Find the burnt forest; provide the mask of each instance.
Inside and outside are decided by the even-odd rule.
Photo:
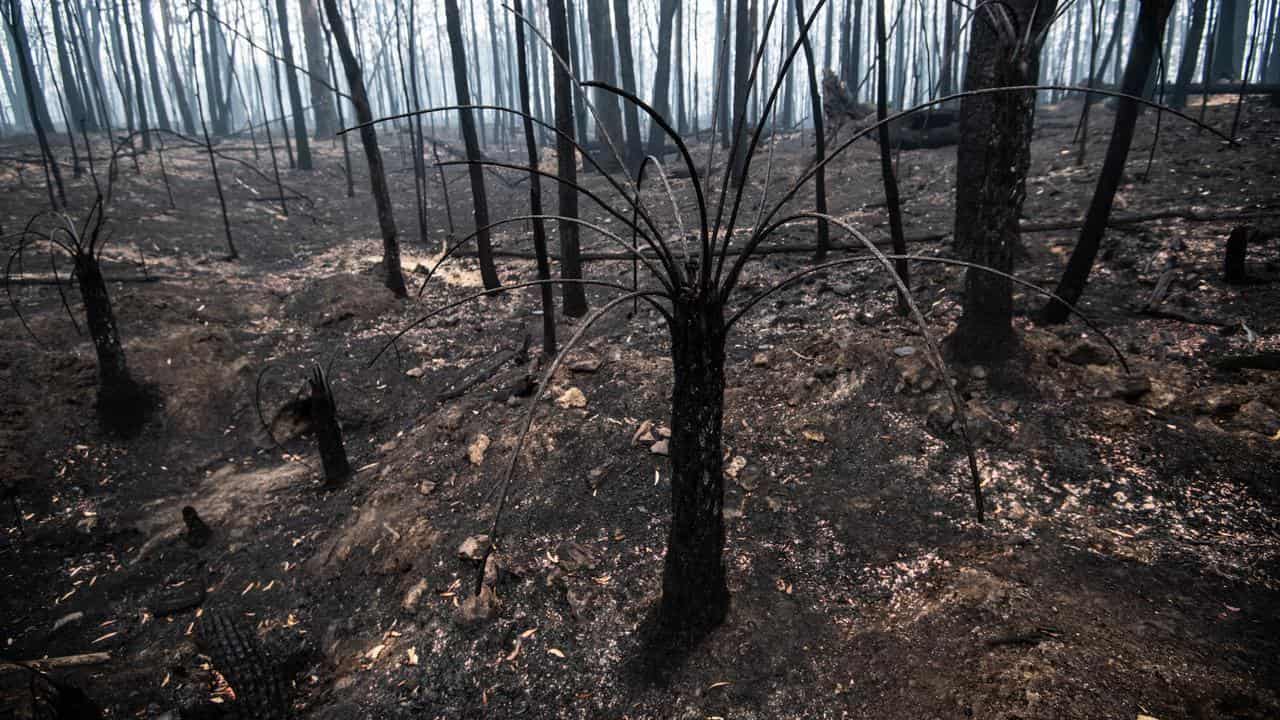
[[[1280,0],[0,0],[0,720],[726,719],[1261,720],[1280,718]]]

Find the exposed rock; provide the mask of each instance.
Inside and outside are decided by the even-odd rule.
[[[479,433],[474,436],[467,449],[467,455],[469,460],[472,465],[478,466],[482,464],[487,450],[491,444],[490,438],[485,433]]]
[[[1081,340],[1072,346],[1065,356],[1067,361],[1077,365],[1106,365],[1111,361],[1111,355],[1109,350],[1088,340]]]
[[[407,612],[412,612],[416,611],[419,601],[428,588],[428,581],[424,578],[413,585],[406,593],[401,603],[402,609]]]
[[[737,479],[742,471],[747,465],[747,461],[745,457],[741,456],[735,456],[724,466],[724,475],[730,479]]]
[[[460,605],[457,616],[462,624],[471,625],[487,621],[495,617],[497,613],[497,597],[488,586],[482,585],[480,592],[467,598]]]
[[[656,438],[652,431],[654,427],[653,421],[649,420],[644,420],[639,426],[633,435],[631,442],[632,446],[637,446],[643,443],[647,444],[654,442]]]
[[[437,420],[437,427],[444,430],[451,431],[455,431],[461,427],[464,417],[463,410],[459,407],[454,406],[446,409]]]
[[[650,449],[651,453],[658,455],[665,456],[669,454],[669,439],[662,439],[653,444]]]
[[[598,560],[597,555],[591,548],[573,541],[567,541],[560,544],[556,550],[557,565],[568,573],[574,573],[584,569],[593,569],[596,565]]]
[[[897,357],[908,357],[913,355],[917,352],[915,347],[911,346],[901,346],[894,349],[893,352]]]
[[[742,488],[747,491],[753,491],[758,487],[760,482],[762,473],[759,467],[754,465],[748,465],[734,478],[735,482]]]
[[[573,408],[585,408],[587,404],[587,399],[580,389],[576,387],[570,387],[555,401],[559,406],[566,409]]]
[[[764,352],[756,352],[752,359],[752,366],[760,368],[766,368],[770,366],[770,358],[768,354]]]
[[[988,376],[988,371],[984,366],[976,365],[969,369],[970,377],[975,380],[985,380]]]
[[[601,359],[595,355],[583,353],[585,354],[576,354],[567,359],[565,364],[571,371],[581,373],[593,373],[598,371],[602,365]]]
[[[490,544],[490,537],[486,534],[477,534],[469,537],[465,539],[458,549],[458,557],[465,560],[478,561],[482,559]]]
[[[418,486],[418,490],[421,495],[430,495],[436,488],[438,483],[431,481],[427,481],[423,480]]]

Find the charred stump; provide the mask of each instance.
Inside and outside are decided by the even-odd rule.
[[[325,480],[326,487],[337,487],[350,477],[352,473],[346,453],[341,430],[337,420],[336,405],[331,386],[323,370],[317,366],[308,380],[310,388],[310,412],[312,425],[316,434]]]
[[[725,538],[723,512],[722,432],[726,327],[721,300],[684,296],[675,301],[671,327],[671,350],[674,372],[670,448],[672,515],[658,616],[663,632],[694,639],[720,624],[728,613],[729,598],[723,554]]]
[[[1225,254],[1224,275],[1225,282],[1229,284],[1245,284],[1249,282],[1246,270],[1246,263],[1247,247],[1250,240],[1257,232],[1252,226],[1237,226],[1230,234],[1227,241]]]

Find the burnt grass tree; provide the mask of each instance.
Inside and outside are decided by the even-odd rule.
[[[99,420],[105,431],[129,437],[139,431],[155,405],[156,398],[151,388],[135,380],[130,373],[107,286],[101,267],[102,252],[108,240],[103,199],[99,196],[81,223],[62,212],[44,212],[33,217],[19,235],[6,263],[4,277],[6,293],[12,307],[30,334],[30,328],[22,317],[11,283],[14,272],[23,272],[26,254],[43,250],[47,252],[54,282],[58,288],[62,306],[79,331],[79,327],[62,287],[58,266],[58,255],[65,255],[72,263],[71,275],[79,290],[84,309],[86,324],[96,352],[98,372],[97,405]]]
[[[689,179],[697,210],[697,226],[688,232],[660,158],[646,156],[635,179],[606,174],[590,153],[565,132],[522,111],[494,105],[458,105],[420,110],[374,121],[382,122],[420,113],[486,110],[517,115],[556,134],[562,143],[570,143],[602,177],[617,198],[609,199],[575,182],[534,167],[493,160],[450,161],[440,165],[481,165],[528,173],[571,187],[627,229],[630,239],[587,219],[535,214],[501,219],[451,244],[424,277],[424,285],[444,263],[478,235],[500,225],[545,220],[586,228],[616,246],[646,270],[646,284],[627,285],[594,279],[540,279],[477,292],[436,307],[395,333],[369,363],[373,364],[405,334],[433,318],[497,292],[559,284],[601,288],[619,294],[587,317],[545,368],[502,479],[490,531],[493,553],[518,461],[542,398],[562,361],[595,322],[615,308],[643,299],[667,322],[673,366],[669,458],[672,490],[672,514],[663,571],[662,594],[650,627],[661,644],[688,647],[725,620],[730,604],[724,557],[722,422],[724,407],[726,341],[739,320],[761,301],[811,274],[859,263],[871,263],[885,272],[925,341],[928,359],[941,376],[949,377],[941,352],[906,284],[895,270],[895,261],[932,262],[989,273],[1052,299],[1054,294],[1007,273],[964,260],[901,253],[887,254],[849,223],[824,213],[788,210],[788,206],[811,179],[855,142],[904,117],[973,94],[1023,93],[1039,89],[1082,90],[1076,87],[1022,85],[974,90],[939,98],[892,115],[860,131],[802,173],[776,201],[758,206],[755,227],[737,227],[749,184],[731,185],[737,157],[743,174],[748,173],[790,67],[824,4],[819,1],[802,21],[800,39],[790,46],[770,85],[757,123],[748,132],[736,132],[724,169],[717,178],[703,180],[684,141],[663,116],[633,93],[605,83],[575,80],[584,108],[596,114],[587,91],[604,91],[636,106],[673,142]],[[739,284],[748,263],[759,256],[765,242],[791,225],[826,221],[856,242],[832,248],[855,252],[854,256],[812,265],[750,295]],[[983,522],[983,498],[976,455],[969,440],[964,403],[950,383],[943,383],[954,409],[969,469],[962,490],[972,494],[978,521]],[[666,197],[656,205],[672,210],[665,223],[676,228],[665,233],[641,193],[646,171],[652,165]],[[561,72],[572,77],[570,64],[525,17],[517,18],[551,50]],[[746,83],[755,84],[764,45],[754,52]],[[1089,320],[1070,308],[1111,347],[1127,370],[1122,353]],[[605,144],[623,168],[621,147],[605,132]],[[493,596],[482,573],[476,580],[476,598]],[[779,3],[773,2],[762,28],[767,37]]]

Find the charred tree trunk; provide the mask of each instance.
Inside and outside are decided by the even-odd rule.
[[[593,80],[611,84],[617,83],[609,0],[586,0],[588,13],[588,29],[590,36]],[[605,149],[605,157],[610,159],[614,156],[608,150],[610,143],[619,151],[623,150],[625,139],[623,132],[623,122],[617,96],[602,89],[596,88],[593,101],[599,121],[596,134],[597,140]]]
[[[824,115],[813,50],[809,35],[803,28],[807,17],[802,0],[795,0],[794,4],[796,21],[799,26],[799,31],[803,33],[801,40],[806,61],[811,111],[815,132],[815,165],[819,167],[815,174],[815,211],[819,214],[825,215],[828,209],[825,176],[825,168],[821,166],[826,156]],[[815,262],[820,262],[825,258],[830,246],[829,233],[829,223],[824,219],[818,219]]]
[[[653,91],[652,105],[660,116],[667,117],[670,111],[669,97],[670,93],[672,44],[671,31],[673,19],[680,0],[662,0],[659,13],[658,42]],[[656,123],[650,122],[648,144],[645,152],[649,155],[661,158],[663,147],[666,141],[664,133]]]
[[[566,19],[567,39],[567,45],[563,51],[557,48],[556,52],[565,58],[567,62],[571,63],[572,75],[582,79],[585,66],[585,53],[583,49],[583,39],[579,37],[573,0],[563,0],[564,14]],[[588,137],[587,114],[584,102],[576,100],[570,105],[573,110],[576,132],[576,138],[581,142],[585,143]],[[565,313],[572,316],[568,309],[568,301],[566,297],[566,306]]]
[[[98,368],[98,410],[100,419],[106,429],[124,434],[130,434],[140,426],[148,410],[148,399],[143,389],[130,375],[106,283],[92,245],[86,245],[73,255],[78,285],[85,310],[88,329],[95,348]]]
[[[630,11],[627,0],[613,0],[614,14],[621,74],[620,81],[622,89],[635,94],[637,89],[635,67],[632,53]],[[632,102],[623,102],[626,133],[626,150],[624,158],[630,175],[634,177],[643,158],[644,148],[640,135],[640,127],[637,107]]]
[[[723,517],[723,466],[722,429],[725,377],[724,368],[726,331],[721,301],[717,298],[692,296],[687,292],[674,301],[670,330],[673,371],[670,453],[672,516],[664,567],[662,593],[658,618],[663,629],[676,635],[694,638],[719,625],[727,615],[730,601],[723,555],[725,540]]]
[[[744,182],[747,163],[747,148],[748,106],[751,89],[748,82],[752,60],[752,50],[751,13],[749,0],[736,0],[735,30],[735,41],[733,84],[734,91],[733,96],[734,106],[732,122],[733,132],[731,165],[733,188],[741,188]]]
[[[196,131],[195,124],[180,71],[176,60],[178,53],[175,47],[172,31],[172,20],[170,16],[169,7],[166,3],[161,3],[162,15],[162,22],[164,26],[164,34],[165,54],[179,112],[182,119],[184,131],[188,136],[194,136]]]
[[[884,0],[876,0],[877,84],[877,120],[880,124],[878,130],[880,163],[894,254],[906,254],[906,245],[902,223],[899,191],[891,157],[891,142],[888,124],[884,122],[888,115],[888,59]],[[906,260],[900,259],[895,261],[895,271],[904,285],[909,286],[909,269]],[[898,309],[902,314],[907,310],[906,297],[898,290]],[[898,33],[904,32],[899,28]]]
[[[323,0],[332,35],[336,41],[343,64],[356,116],[356,122],[362,126],[360,131],[370,175],[371,190],[374,198],[383,240],[383,261],[385,276],[384,285],[399,297],[405,297],[407,293],[402,272],[395,220],[376,132],[360,65],[352,50],[336,0]]]
[[[301,19],[309,76],[310,98],[314,113],[316,138],[330,137],[336,133],[336,110],[333,94],[325,85],[324,80],[330,73],[326,57],[325,40],[317,7],[316,0],[300,0]]]
[[[1069,305],[1074,305],[1082,295],[1088,276],[1104,235],[1116,192],[1120,184],[1139,113],[1139,104],[1133,99],[1119,98],[1111,138],[1091,203],[1087,212],[1080,236],[1055,293]],[[1171,0],[1141,0],[1141,6],[1121,90],[1125,94],[1139,96],[1150,72],[1156,51],[1160,47]],[[1050,302],[1044,311],[1044,321],[1054,324],[1065,322],[1069,316],[1069,306],[1055,300]]]
[[[60,0],[53,0],[50,4],[58,63],[62,79],[64,94],[71,116],[68,123],[69,127],[74,128],[73,132],[83,129],[88,130],[95,129],[92,116],[86,111],[86,100],[82,94],[78,83],[72,70],[71,55],[68,51],[68,44],[59,8]]]
[[[48,185],[48,192],[51,205],[54,209],[66,206],[66,196],[57,160],[52,151],[46,132],[48,112],[33,69],[28,36],[22,14],[22,6],[20,0],[8,0],[8,16],[5,21],[12,39],[20,75],[24,88],[30,119],[45,163],[52,180]]]
[[[500,285],[493,259],[488,228],[489,222],[487,198],[483,169],[479,163],[482,159],[472,110],[466,109],[458,111],[468,162],[468,167],[472,196],[478,258],[483,282],[486,289],[497,289]],[[465,69],[467,65],[464,41],[462,35],[459,9],[456,0],[445,0],[447,30],[452,53],[454,81],[458,105],[471,105],[470,92]]]
[[[527,116],[530,112],[530,89],[524,23],[518,19],[515,25],[517,61],[520,103],[521,109]],[[543,356],[549,358],[556,354],[556,325],[553,287],[549,284],[544,284],[540,287],[543,316]],[[546,241],[545,225],[541,219],[534,219],[532,226],[538,274],[538,280],[549,281],[551,276]],[[522,120],[528,160],[531,170],[537,167],[539,159],[532,120],[527,117]],[[530,214],[537,216],[543,213],[541,197],[541,178],[537,173],[530,172]],[[517,15],[524,15],[521,0],[514,0],[514,8]]]
[[[562,181],[558,189],[558,215],[574,221],[578,218],[578,195],[573,185],[577,182],[577,157],[574,145],[575,124],[572,79],[563,63],[571,54],[569,30],[573,21],[567,15],[565,0],[548,0],[548,8],[551,40],[555,54],[565,60],[554,63],[555,124],[558,130],[557,149],[558,176]],[[579,239],[579,226],[574,222],[559,222],[561,279],[572,280],[582,279]],[[584,287],[580,283],[570,282],[562,285],[563,313],[570,317],[583,317],[588,308]]]
[[[337,421],[336,404],[331,385],[322,368],[317,365],[308,381],[310,389],[310,418],[315,431],[325,479],[325,488],[337,488],[353,474],[346,453],[341,428]]]
[[[142,139],[142,146],[144,151],[149,151],[152,146],[152,139],[150,131],[150,123],[145,99],[146,93],[134,35],[134,29],[128,8],[124,8],[121,13],[124,20],[124,33],[126,38],[129,55],[129,62],[132,75],[132,87],[138,114],[139,129]]]
[[[1024,199],[1035,108],[1035,92],[1008,93],[967,96],[961,100],[954,235],[958,252],[969,261],[1011,274],[1015,255],[1020,243],[1018,224]],[[1024,37],[1038,37],[1055,11],[1056,0],[1012,0],[1003,7],[1009,10],[1014,22],[1013,33],[997,32],[998,24],[979,18],[973,23],[964,84],[966,90],[1037,84],[1039,47],[1027,48],[1020,43]],[[1014,346],[1012,284],[1008,279],[970,268],[965,274],[962,316],[948,343],[953,354],[963,362],[995,362],[1009,358]]]
[[[1187,89],[1193,77],[1197,63],[1207,15],[1206,8],[1210,0],[1192,0],[1192,14],[1191,21],[1184,44],[1172,95],[1169,102],[1172,108],[1182,108],[1186,106]]]
[[[155,45],[155,27],[150,5],[151,0],[139,0],[139,8],[142,21],[142,29],[146,56],[148,65],[150,84],[154,105],[158,120],[158,127],[167,130],[172,128],[165,102],[160,75],[160,67],[157,61]]]
[[[1246,270],[1247,247],[1251,238],[1257,233],[1252,226],[1238,226],[1231,231],[1226,245],[1224,267],[1224,281],[1229,284],[1247,284],[1249,280]]]
[[[313,169],[304,108],[302,101],[297,71],[293,61],[292,41],[288,21],[288,8],[285,0],[276,0],[277,8],[277,17],[281,39],[281,48],[291,108],[298,169],[303,170]]]
[[[939,95],[947,96],[953,93],[955,72],[953,59],[957,56],[954,10],[953,3],[944,1],[945,8],[944,19],[944,32],[942,52],[942,62],[940,72]]]

